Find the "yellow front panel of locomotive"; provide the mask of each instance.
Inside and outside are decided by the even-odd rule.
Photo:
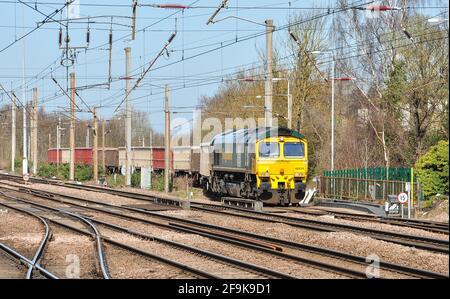
[[[302,139],[291,137],[272,137],[274,138],[269,138],[259,141],[256,146],[256,158],[255,169],[257,180],[257,186],[259,189],[261,181],[269,179],[272,189],[278,189],[280,184],[284,186],[287,189],[295,189],[295,181],[301,181],[306,184],[308,167],[307,141]],[[284,157],[284,143],[302,142],[304,145],[304,157]],[[259,147],[260,143],[279,143],[279,157],[261,158],[259,155]]]

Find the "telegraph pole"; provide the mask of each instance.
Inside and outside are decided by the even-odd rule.
[[[94,122],[93,135],[93,164],[94,180],[96,184],[98,181],[98,122],[96,109],[94,106],[93,111]]]
[[[165,153],[164,151],[165,157],[165,169],[164,173],[165,181],[165,192],[167,193],[169,192],[170,168],[170,120],[169,99],[169,88],[167,84],[165,86]]]
[[[12,95],[13,104],[12,105],[12,121],[11,140],[11,171],[13,172],[15,171],[15,167],[16,147],[16,97],[14,93]]]
[[[69,177],[70,181],[74,181],[75,168],[75,81],[76,77],[75,73],[71,73],[70,75],[71,85],[70,83],[71,88],[70,101],[70,175]]]
[[[125,129],[126,139],[126,186],[131,186],[131,104],[129,100],[130,89],[131,63],[131,47],[125,48],[126,62],[126,79],[125,77],[126,83],[126,127]]]
[[[38,127],[37,129],[38,123],[38,108],[37,110],[38,104],[38,89],[34,87],[33,92],[33,100],[34,100],[33,104],[32,131],[32,149],[33,171],[33,175],[37,175],[37,167],[38,161],[37,144],[38,144],[37,140],[38,132],[37,133]]]
[[[266,61],[266,69],[267,75],[266,73],[265,94],[265,127],[272,127],[272,109],[273,87],[273,74],[272,70],[273,58],[272,59],[273,53],[273,30],[274,32],[273,20],[269,19],[265,21],[266,27],[266,56],[267,54]]]
[[[105,152],[105,122],[106,122],[103,118],[102,123],[102,167],[104,172],[106,173]]]

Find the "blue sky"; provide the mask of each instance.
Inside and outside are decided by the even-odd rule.
[[[265,36],[238,43],[216,51],[180,62],[183,56],[187,58],[228,43],[247,35],[265,32],[263,26],[233,19],[206,26],[206,22],[221,0],[137,1],[143,4],[177,3],[186,5],[196,2],[193,6],[202,7],[183,11],[142,7],[137,8],[137,35],[134,41],[129,40],[131,20],[131,0],[81,0],[80,17],[113,16],[114,39],[112,61],[112,72],[113,82],[111,89],[99,88],[80,91],[80,96],[90,105],[102,105],[100,117],[109,118],[122,99],[125,81],[119,79],[124,75],[125,64],[124,47],[132,47],[132,67],[135,80],[142,74],[140,66],[154,59],[177,25],[178,34],[169,48],[170,56],[160,57],[139,88],[131,96],[135,109],[149,112],[152,126],[158,131],[163,131],[163,86],[166,82],[171,88],[171,105],[174,111],[184,111],[197,104],[200,95],[213,95],[222,77],[240,70],[261,64],[257,49],[263,50],[265,46]],[[48,112],[70,106],[66,96],[54,96],[60,89],[52,80],[52,75],[64,88],[66,84],[66,70],[60,64],[62,53],[58,46],[58,34],[60,25],[56,22],[46,24],[25,38],[25,51],[21,40],[0,53],[0,82],[9,90],[12,85],[21,101],[23,97],[20,87],[22,83],[22,60],[25,55],[26,100],[31,101],[32,87],[39,87],[40,101]],[[107,44],[111,17],[91,19],[91,42],[88,50],[79,50],[75,66],[69,69],[77,73],[77,86],[104,83],[108,75],[108,57]],[[249,0],[230,0],[228,9],[222,10],[216,20],[233,15],[263,23],[265,19],[273,18],[275,26],[286,25],[290,15],[302,10],[296,8],[327,7],[334,6],[335,1],[327,0],[314,1],[310,0],[285,1],[277,0],[259,1]],[[45,18],[42,14],[16,1],[0,1],[0,50],[33,28]],[[71,45],[84,45],[87,25],[85,20],[70,25]],[[64,0],[41,0],[36,6],[39,11],[48,14],[62,7]],[[274,46],[279,45],[286,37],[286,31],[274,33]],[[9,100],[4,96],[0,98],[0,105]],[[53,18],[59,20],[66,16],[58,14]],[[88,118],[89,114],[79,114],[78,118]],[[247,9],[243,7],[261,7],[261,9]],[[85,108],[78,99],[79,108]],[[290,2],[292,9],[288,9]]]
[[[144,7],[137,7],[137,31],[147,27],[145,31],[138,32],[134,41],[121,40],[113,43],[112,77],[117,79],[123,76],[125,67],[124,48],[128,46],[132,48],[132,69],[136,69],[145,62],[147,63],[154,58],[174,30],[177,22],[178,35],[170,46],[170,57],[160,57],[151,72],[146,76],[145,85],[132,93],[133,105],[136,109],[151,112],[152,125],[160,132],[163,127],[163,91],[162,87],[166,82],[174,89],[171,93],[171,107],[194,106],[201,95],[212,95],[217,88],[217,84],[178,89],[182,87],[220,81],[221,76],[240,70],[242,65],[249,67],[256,63],[260,63],[257,49],[264,49],[264,36],[227,47],[196,58],[165,67],[167,64],[180,61],[184,49],[184,56],[188,57],[214,48],[243,36],[264,31],[265,27],[232,19],[206,26],[206,22],[220,1],[212,0],[200,0],[194,5],[207,7],[182,11]],[[62,86],[66,86],[66,70],[59,65],[62,52],[58,46],[58,34],[60,25],[54,22],[46,24],[25,38],[25,77],[27,84],[26,100],[31,100],[31,89],[36,86],[47,111],[51,111],[68,106],[68,100],[66,96],[55,97],[58,87],[51,79],[52,74]],[[98,23],[90,25],[91,41],[89,50],[79,52],[75,66],[69,70],[77,72],[77,86],[101,83],[105,82],[108,72],[108,55],[107,46],[96,48],[108,40],[110,18],[91,19]],[[23,4],[11,1],[0,2],[0,49],[33,28],[44,16]],[[289,9],[289,1],[257,1],[229,0],[229,6],[251,7],[260,6],[266,9],[230,9],[222,10],[217,19],[233,15],[261,22],[268,18],[274,19],[275,25],[287,24]],[[19,41],[7,49],[0,53],[0,82],[8,89],[12,86],[16,90],[22,83],[23,42]],[[101,117],[110,117],[118,104],[123,98],[124,80],[115,80],[110,90],[99,88],[79,92],[81,96],[89,105],[101,104],[106,106],[100,110]],[[107,1],[81,0],[80,13],[82,17],[105,15],[111,15],[127,17],[131,16],[131,7],[104,7],[92,6],[88,4],[129,5],[132,1]],[[113,17],[114,40],[130,34],[131,20],[127,18]],[[73,45],[83,45],[87,28],[86,22],[70,25],[70,34]],[[62,7],[64,2],[60,0],[41,0],[42,4],[38,4],[37,8],[46,14]],[[291,1],[291,7],[313,7],[313,1]],[[45,79],[37,80],[32,77],[44,69]],[[138,3],[151,4],[169,3],[165,1],[148,1]],[[279,42],[284,33],[275,33],[274,42]],[[315,1],[314,5],[328,5],[330,1]],[[195,0],[181,0],[174,3],[189,4]],[[66,16],[58,14],[53,18],[59,20]],[[17,95],[21,100],[23,96],[19,88]],[[90,117],[86,114],[79,114],[79,118]],[[135,72],[137,78],[141,73],[140,69]],[[78,103],[81,109],[85,108],[82,103]],[[3,102],[9,100],[3,96]]]

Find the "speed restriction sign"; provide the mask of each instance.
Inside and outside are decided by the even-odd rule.
[[[404,204],[408,201],[408,194],[404,192],[403,192],[398,195],[398,199],[399,203]]]

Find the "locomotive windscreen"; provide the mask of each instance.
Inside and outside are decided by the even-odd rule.
[[[294,143],[285,143],[284,146],[284,156],[287,157],[304,157],[304,144],[301,142],[298,142]]]

